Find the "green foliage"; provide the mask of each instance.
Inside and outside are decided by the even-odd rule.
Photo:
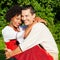
[[[57,43],[57,44],[59,51],[60,51],[60,42]],[[59,53],[59,60],[60,60],[60,52]]]
[[[54,30],[55,28],[54,33],[55,35],[54,36],[56,40],[60,42],[60,31],[59,33],[60,29],[59,26],[60,28],[60,22],[56,24],[55,25]],[[57,37],[58,37],[58,38],[57,39]]]
[[[59,31],[60,29],[59,28],[60,24],[55,22],[55,21],[59,21],[60,22],[56,17],[56,15],[58,16],[59,14],[58,12],[58,15],[57,14],[58,11],[60,12],[59,8],[58,8],[59,6],[60,8],[60,0],[1,0],[0,3],[1,1],[0,6],[0,37],[1,35],[1,31],[4,27],[4,25],[5,27],[7,23],[5,19],[5,15],[7,10],[12,6],[16,4],[19,4],[20,6],[27,5],[31,4],[34,8],[36,12],[36,15],[39,16],[47,21],[47,25],[49,29],[50,29],[52,33],[55,38],[55,40],[60,40],[59,33],[60,35]],[[57,7],[58,9],[57,11]],[[57,3],[58,3],[58,4],[57,5]]]

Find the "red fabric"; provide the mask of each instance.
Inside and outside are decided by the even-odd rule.
[[[38,46],[35,46],[32,48],[25,51],[24,52],[14,56],[17,60],[53,60],[52,56],[49,55],[45,50],[41,48],[37,45]]]
[[[17,46],[16,41],[17,43],[16,39],[14,39],[10,40],[10,41],[5,43],[8,49],[9,49],[13,50],[17,48]]]

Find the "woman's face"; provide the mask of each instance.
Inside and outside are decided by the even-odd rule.
[[[15,15],[12,19],[11,17],[11,22],[10,20],[11,25],[17,28],[17,26],[18,28],[21,23],[21,15]]]

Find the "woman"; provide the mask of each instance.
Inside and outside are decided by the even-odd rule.
[[[7,11],[7,13],[6,13],[6,19],[9,22],[9,25],[8,25],[2,30],[2,34],[3,34],[4,42],[5,42],[6,46],[5,50],[12,51],[12,50],[15,50],[18,47],[18,42],[17,41],[19,40],[19,43],[22,43],[23,42],[23,33],[24,33],[24,30],[21,28],[20,24],[21,24],[21,7],[18,6],[18,5],[16,5],[12,7]],[[20,33],[18,34],[18,33]],[[18,36],[19,35],[19,36]],[[20,40],[19,39],[20,39]]]

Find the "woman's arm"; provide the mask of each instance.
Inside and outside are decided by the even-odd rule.
[[[35,21],[45,23],[43,24],[47,25],[47,22],[43,19],[39,17],[35,17]]]

